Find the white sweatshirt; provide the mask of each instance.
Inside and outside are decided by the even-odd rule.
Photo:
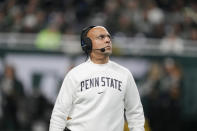
[[[52,114],[50,122],[50,126],[49,131],[63,131],[64,128],[67,127],[72,131],[123,131],[124,125],[124,109],[126,109],[126,116],[130,130],[131,131],[144,131],[144,116],[143,109],[137,88],[133,78],[130,72],[125,68],[111,61],[105,64],[95,64],[90,60],[86,61],[88,62],[83,63],[76,67],[71,70],[66,76],[64,80],[56,101]],[[70,117],[71,119],[67,121],[67,117]]]

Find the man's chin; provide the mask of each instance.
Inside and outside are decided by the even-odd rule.
[[[109,56],[113,53],[111,51],[107,51],[103,53],[107,56]]]

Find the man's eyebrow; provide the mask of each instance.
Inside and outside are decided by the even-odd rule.
[[[96,37],[102,36],[106,36],[111,37],[111,35],[109,34],[100,34]]]

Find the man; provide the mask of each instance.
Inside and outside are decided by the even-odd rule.
[[[112,46],[110,34],[108,32],[104,27],[100,26],[90,26],[83,30],[81,36],[81,44],[82,48],[85,52],[90,57],[89,60],[72,69],[67,75],[64,80],[53,110],[50,122],[50,131],[63,131],[66,126],[66,130],[77,131],[123,131],[124,123],[124,109],[130,130],[131,131],[144,131],[144,116],[143,109],[137,88],[133,78],[130,72],[125,68],[109,60],[109,56],[111,55],[112,51]]]

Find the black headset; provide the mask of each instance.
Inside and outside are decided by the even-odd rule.
[[[81,33],[81,46],[83,51],[87,54],[89,54],[91,52],[92,48],[92,42],[90,38],[88,37],[87,36],[87,35],[89,31],[90,30],[95,27],[97,26],[89,26],[85,28],[84,28]]]

